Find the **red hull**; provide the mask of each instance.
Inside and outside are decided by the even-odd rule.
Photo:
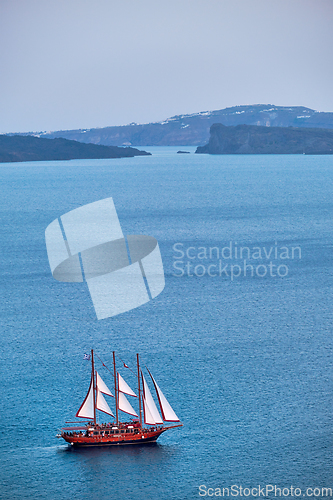
[[[162,433],[171,428],[178,427],[183,424],[165,427],[143,428],[135,426],[119,424],[118,428],[114,426],[94,426],[88,425],[83,427],[61,428],[61,434],[57,437],[62,437],[66,442],[76,447],[99,446],[125,445],[154,443]]]

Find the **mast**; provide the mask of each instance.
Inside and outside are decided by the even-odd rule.
[[[116,368],[115,357],[115,353],[113,350],[113,356],[114,374],[115,394],[116,410],[116,425],[118,426],[119,421],[118,418],[118,401],[117,384],[117,377]]]
[[[91,350],[92,366],[92,371],[93,389],[93,398],[94,416],[94,425],[96,425],[96,403],[95,392],[96,394],[95,381],[94,364],[94,360],[93,349]]]
[[[139,410],[140,424],[141,429],[142,427],[142,416],[141,401],[141,397],[140,380],[140,371],[139,358],[139,354],[137,354],[137,362],[138,380],[138,386],[139,404]]]

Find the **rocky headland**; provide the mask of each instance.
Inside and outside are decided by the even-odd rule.
[[[52,139],[29,136],[14,135],[10,136],[6,135],[0,135],[0,162],[50,161],[55,160],[86,159],[95,159],[116,158],[131,157],[152,154],[134,148],[128,147],[105,146],[92,144],[86,144],[76,141],[59,138]]]
[[[197,148],[196,153],[219,154],[329,154],[333,154],[333,129],[313,129],[289,127],[272,127],[249,125],[226,126],[217,122],[210,127],[210,138],[208,144]]]

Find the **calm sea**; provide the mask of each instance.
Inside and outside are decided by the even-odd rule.
[[[272,487],[297,488],[296,497],[308,492],[321,499],[323,487],[333,487],[333,355],[332,313],[333,309],[333,156],[238,156],[176,155],[177,148],[147,148],[154,156],[129,159],[18,163],[0,165],[1,273],[1,390],[1,499],[185,500],[198,498],[211,488],[232,488],[240,497],[240,488]],[[166,288],[155,300],[124,314],[97,322],[86,284],[59,283],[51,277],[43,234],[49,222],[76,207],[112,196],[124,234],[144,234],[154,236],[160,244],[166,278]],[[185,426],[164,433],[156,446],[73,450],[54,436],[65,421],[72,421],[88,389],[91,364],[82,358],[92,347],[108,367],[114,349],[130,367],[135,366],[135,356],[138,351]],[[123,377],[135,388],[134,375],[119,366]],[[99,364],[99,371],[106,383],[112,384],[108,371]]]

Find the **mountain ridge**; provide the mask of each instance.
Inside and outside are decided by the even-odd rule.
[[[196,113],[175,115],[162,121],[145,124],[132,123],[128,125],[48,132],[42,132],[38,134],[29,134],[49,138],[57,138],[61,137],[79,142],[110,146],[194,146],[203,145],[208,142],[210,126],[217,122],[227,126],[244,124],[248,125],[288,127],[289,126],[301,128],[322,128],[333,129],[333,112],[320,112],[301,106],[277,106],[270,104],[257,104],[237,106],[211,111],[204,111]]]

